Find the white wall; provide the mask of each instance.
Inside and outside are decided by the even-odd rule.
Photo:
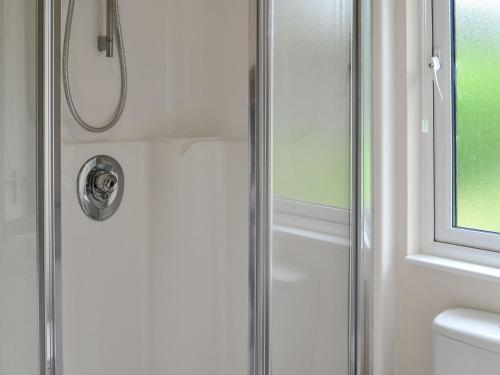
[[[397,315],[396,358],[397,374],[408,375],[432,374],[432,333],[431,326],[433,318],[441,312],[451,307],[468,307],[492,312],[500,313],[500,302],[498,298],[500,291],[500,284],[452,274],[441,271],[435,271],[404,264],[403,260],[404,254],[400,252],[398,259]]]
[[[246,238],[248,207],[247,192],[247,144],[243,142],[226,142],[218,140],[200,141],[190,144],[191,139],[164,139],[151,142],[150,153],[151,182],[150,189],[150,210],[151,224],[149,230],[151,241],[149,284],[151,309],[150,332],[152,374],[246,374],[246,368],[248,308],[247,293],[247,266],[248,248]]]
[[[64,366],[66,373],[121,374],[244,374],[247,366],[248,330],[248,236],[247,232],[248,180],[248,13],[248,0],[119,0],[128,63],[129,95],[121,121],[105,134],[90,134],[79,128],[70,115],[63,96],[63,226],[62,230]],[[103,123],[115,108],[119,91],[119,59],[107,59],[96,50],[96,38],[104,29],[104,0],[76,1],[71,47],[70,72],[74,97],[83,117],[96,124]],[[82,163],[96,154],[109,154],[121,162],[125,176],[125,195],[117,214],[104,223],[93,223],[82,214],[76,199],[75,179]],[[65,16],[67,0],[62,1]],[[198,137],[211,137],[200,142]]]
[[[79,128],[72,118],[63,99],[63,141],[90,141],[143,139],[147,137],[181,135],[190,137],[201,136],[223,136],[227,138],[245,139],[247,135],[248,107],[248,15],[249,5],[247,0],[140,0],[120,0],[122,24],[127,58],[129,86],[127,104],[122,119],[116,127],[104,134],[91,134]],[[95,125],[102,124],[109,118],[117,103],[120,87],[118,58],[109,59],[97,50],[97,35],[104,33],[104,0],[76,1],[72,33],[69,68],[73,95],[82,117]],[[67,0],[63,0],[63,31],[66,17]]]
[[[247,260],[248,256],[247,233],[247,144],[243,142],[228,142],[221,140],[199,140],[176,138],[157,139],[150,142],[93,143],[65,145],[63,171],[63,256],[62,256],[64,372],[75,374],[197,374],[201,371],[212,375],[245,373],[247,364]],[[91,155],[99,154],[103,149],[121,163],[125,176],[124,198],[118,212],[106,222],[92,222],[81,211],[76,198],[76,174],[80,165]]]
[[[62,133],[63,141],[98,141],[142,139],[154,134],[165,125],[165,88],[168,84],[165,73],[165,53],[164,2],[157,0],[120,0],[120,6],[124,38],[127,55],[129,89],[126,108],[120,122],[110,131],[103,134],[91,134],[80,128],[71,117],[64,96],[62,98]],[[117,57],[109,59],[97,50],[97,36],[104,34],[105,1],[94,0],[90,1],[76,1],[71,40],[69,66],[70,79],[74,100],[82,117],[93,124],[101,124],[108,120],[115,109],[118,101],[120,85],[120,71]],[[63,30],[66,18],[67,0],[62,0]]]
[[[411,197],[418,196],[418,184],[411,174],[406,171],[407,163],[411,163],[412,170],[419,170],[418,159],[414,157],[418,144],[420,122],[418,117],[420,108],[419,97],[419,38],[421,34],[418,17],[421,0],[408,0],[394,5],[394,12],[391,19],[385,19],[395,27],[394,38],[397,68],[394,72],[396,102],[392,109],[395,115],[396,131],[388,135],[397,153],[393,187],[388,190],[393,192],[392,204],[397,216],[397,235],[393,237],[394,245],[381,249],[387,254],[393,254],[395,269],[380,270],[381,278],[386,273],[394,272],[395,319],[394,323],[395,371],[397,375],[432,375],[432,321],[435,316],[446,309],[454,307],[468,307],[500,313],[500,284],[406,264],[404,260],[405,256],[418,250],[418,231],[414,228],[418,220],[418,199],[414,203]],[[389,342],[377,341],[375,345],[390,345]]]
[[[126,143],[96,143],[65,145],[63,149],[62,182],[62,239],[63,363],[65,373],[80,375],[92,373],[103,375],[113,373],[127,375],[148,374],[148,369],[149,289],[148,280],[149,270],[148,201],[143,200],[148,194],[147,149],[144,143],[130,142]],[[125,173],[125,184],[124,197],[117,213],[106,222],[95,222],[86,217],[81,210],[76,195],[77,174],[84,162],[92,156],[104,152],[119,161]]]
[[[168,130],[164,126],[158,131],[162,134],[171,134],[189,136],[223,136],[227,138],[246,139],[248,118],[249,30],[249,0],[156,0],[158,7],[166,7],[162,16],[166,38],[164,52],[164,68],[166,79],[164,105]]]

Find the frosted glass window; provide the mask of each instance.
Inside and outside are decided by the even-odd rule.
[[[291,1],[275,0],[273,8],[274,39],[273,46],[273,140],[274,194],[281,198],[343,208],[349,208],[350,172],[350,50],[351,2],[338,0]]]
[[[465,228],[494,232],[500,232],[500,2],[496,0],[454,0],[455,23],[455,67],[454,71],[455,85],[455,205],[455,226]]]

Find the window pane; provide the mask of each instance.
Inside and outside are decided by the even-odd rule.
[[[455,208],[455,224],[459,227],[487,231],[500,232],[500,21],[500,2],[496,0],[455,0],[455,161],[455,193],[456,197]]]
[[[349,208],[350,172],[350,49],[351,2],[340,0],[323,0],[305,1],[275,0],[274,5],[273,91],[273,141],[274,192],[278,197],[310,203]]]

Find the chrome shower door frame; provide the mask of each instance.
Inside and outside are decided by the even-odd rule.
[[[61,233],[60,152],[60,13],[60,0],[37,0],[37,158],[37,235],[39,282],[40,370],[41,375],[54,375],[62,373],[60,366],[62,360],[61,355],[61,343],[60,318],[61,308],[60,289],[61,259],[60,255]]]
[[[272,212],[271,165],[272,131],[270,120],[270,91],[271,79],[270,58],[272,54],[272,0],[250,0],[249,104],[250,178],[249,309],[249,375],[271,375],[270,315],[272,272],[271,238]],[[372,265],[371,236],[372,209],[371,204],[371,159],[371,23],[372,19],[371,0],[352,0],[353,18],[351,52],[352,70],[351,111],[351,211],[349,305],[349,375],[372,375],[372,296],[371,269]]]
[[[61,312],[61,236],[60,117],[61,5],[60,0],[37,0],[38,17],[37,88],[38,94],[37,111],[38,115],[37,134],[37,236],[39,259],[39,282],[41,375],[62,375]],[[270,375],[271,366],[270,353],[270,313],[271,277],[270,226],[272,222],[270,178],[269,168],[271,144],[271,130],[269,124],[269,58],[271,41],[270,0],[249,0],[250,12],[249,110],[250,168],[250,193],[249,200],[250,216],[249,239],[249,375]],[[352,212],[350,298],[349,375],[370,375],[372,371],[371,356],[372,309],[371,274],[371,186],[371,124],[370,120],[371,100],[371,0],[353,0],[353,26],[352,61],[353,70],[352,109]]]

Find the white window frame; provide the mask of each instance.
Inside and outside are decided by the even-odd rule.
[[[490,265],[500,266],[500,254],[492,252],[500,252],[500,234],[454,227],[453,219],[454,181],[453,150],[453,111],[452,44],[452,0],[423,0],[424,6],[422,10],[423,27],[422,54],[422,104],[423,114],[421,156],[421,200],[422,204],[421,229],[422,253]],[[444,98],[441,98],[433,79],[434,75],[429,65],[433,56],[439,57],[441,68],[437,73],[439,84]]]

